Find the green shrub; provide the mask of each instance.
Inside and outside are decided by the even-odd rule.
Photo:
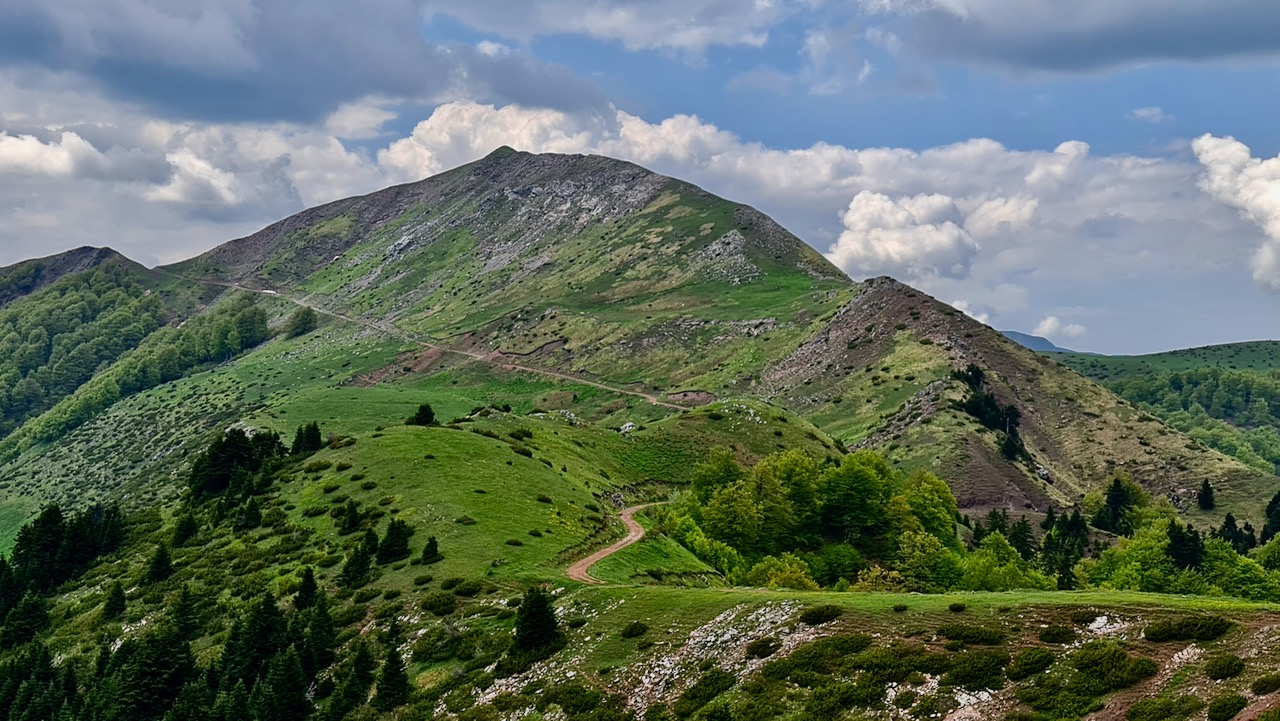
[[[456,596],[465,597],[472,597],[484,590],[484,584],[476,580],[465,580],[453,586],[452,591]]]
[[[1274,673],[1262,676],[1253,681],[1250,687],[1251,692],[1256,695],[1266,695],[1274,692],[1280,689],[1280,673]]]
[[[799,614],[799,620],[803,623],[811,626],[829,622],[841,616],[845,612],[842,607],[828,604],[820,606],[806,608]]]
[[[1245,665],[1241,658],[1233,654],[1223,654],[1211,658],[1206,664],[1204,670],[1206,676],[1211,679],[1218,680],[1235,677],[1244,671]]]
[[[599,692],[579,684],[559,684],[546,691],[540,704],[553,703],[558,705],[569,715],[584,714],[598,708],[604,696]]]
[[[1003,643],[1006,637],[1005,633],[997,629],[968,624],[956,623],[942,626],[938,631],[939,635],[948,639],[968,644],[981,645],[998,645]]]
[[[1131,721],[1170,721],[1187,718],[1201,709],[1204,704],[1197,698],[1187,695],[1173,697],[1162,697],[1142,699],[1133,703],[1126,713],[1126,720]]]
[[[967,604],[960,602],[955,602],[948,605],[948,610],[955,613],[964,613],[967,609]]]
[[[465,579],[458,577],[451,577],[443,580],[440,585],[442,590],[450,590],[462,583]]]
[[[774,654],[781,648],[781,642],[777,639],[773,637],[763,637],[750,642],[746,647],[745,653],[747,658],[759,659],[760,658],[765,658]]]
[[[1071,621],[1078,625],[1088,625],[1092,623],[1098,618],[1098,614],[1094,611],[1090,610],[1079,610],[1071,612],[1070,616]]]
[[[413,580],[413,585],[418,586],[427,585],[433,581],[433,576],[428,574],[425,574],[416,576]]]
[[[1055,644],[1067,644],[1073,642],[1077,636],[1076,631],[1070,627],[1058,625],[1051,625],[1041,630],[1039,637],[1040,642]]]
[[[422,599],[419,606],[424,610],[432,613],[437,616],[443,617],[453,613],[457,607],[457,597],[451,593],[443,592],[430,593]]]
[[[475,519],[469,516],[462,516],[455,519],[455,523],[466,526],[471,526],[477,523]]]
[[[364,603],[373,599],[381,595],[382,591],[371,588],[361,588],[354,593],[353,600],[357,603]]]
[[[586,625],[587,619],[579,617],[566,619],[566,625],[571,629],[576,629]]]
[[[1195,615],[1157,621],[1150,623],[1144,633],[1146,639],[1153,642],[1180,641],[1211,641],[1219,638],[1235,626],[1233,622],[1219,616]]]
[[[641,621],[632,621],[623,627],[620,633],[622,637],[627,639],[636,638],[643,635],[649,631],[649,626]]]
[[[504,543],[510,546],[523,546],[524,544],[522,540],[516,539],[507,539]]]
[[[1231,694],[1213,698],[1208,707],[1208,721],[1230,721],[1248,705],[1247,698],[1237,694]]]
[[[975,691],[986,689],[997,689],[1004,686],[1004,670],[1009,661],[1009,654],[991,648],[957,654],[952,660],[950,670],[942,677],[941,684],[949,686],[958,686],[966,690]]]
[[[302,470],[306,473],[319,473],[332,467],[333,466],[332,462],[326,461],[313,461],[306,464]]]
[[[1033,676],[1046,670],[1054,663],[1056,656],[1054,652],[1043,648],[1031,648],[1018,653],[1009,664],[1006,670],[1006,674],[1009,679],[1017,681]]]
[[[345,462],[338,462],[335,467],[335,471],[340,472],[346,471],[352,467],[351,463]]]
[[[904,613],[908,610],[908,606],[905,604],[895,604],[892,608],[893,613]]]
[[[536,498],[537,502],[547,504],[552,504],[554,499],[544,494],[539,494]]]
[[[712,669],[703,675],[695,684],[680,695],[672,705],[672,710],[678,718],[687,718],[707,704],[722,693],[732,688],[736,681],[736,677],[732,674],[719,669]]]

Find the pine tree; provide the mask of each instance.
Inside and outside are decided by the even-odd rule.
[[[358,504],[353,500],[348,500],[338,525],[338,531],[340,535],[346,535],[358,531],[361,525],[362,519]]]
[[[180,638],[188,641],[195,637],[199,627],[198,611],[195,597],[188,586],[184,584],[179,590],[169,611],[169,615],[175,630]]]
[[[427,565],[436,563],[443,560],[444,556],[440,553],[437,538],[431,535],[428,539],[421,556],[422,563]]]
[[[316,598],[315,606],[306,612],[308,616],[305,628],[301,661],[308,676],[313,677],[321,670],[328,667],[334,661],[337,642],[337,633],[330,613],[326,594],[322,592]]]
[[[1178,521],[1171,521],[1167,527],[1168,544],[1166,552],[1172,562],[1178,567],[1184,569],[1191,569],[1198,568],[1204,560],[1205,554],[1204,542],[1198,531],[1188,524],[1185,528]]]
[[[300,610],[308,609],[314,606],[320,591],[312,569],[310,566],[304,568],[298,591],[295,595],[293,604],[295,609]]]
[[[519,651],[534,652],[546,649],[555,645],[560,637],[559,626],[548,594],[540,588],[534,587],[527,590],[516,613],[514,644]]]
[[[199,531],[199,526],[193,514],[190,511],[181,513],[178,517],[173,531],[172,544],[173,547],[181,547],[189,540],[195,537]]]
[[[1204,511],[1209,511],[1214,509],[1216,505],[1213,489],[1208,479],[1204,479],[1197,495],[1197,501],[1200,509]]]
[[[372,529],[368,529],[365,536],[359,544],[350,552],[338,577],[338,583],[347,588],[359,588],[368,582],[372,567],[372,563],[377,550],[377,535]]]
[[[213,708],[213,721],[245,721],[252,718],[249,696],[244,683],[236,683],[229,692],[219,694]]]
[[[168,579],[173,573],[171,556],[167,545],[163,542],[158,545],[149,561],[145,578],[147,583],[160,583]]]
[[[1056,520],[1056,513],[1053,506],[1048,506],[1044,520],[1040,524],[1041,529],[1047,531],[1052,528],[1053,528]]]
[[[102,618],[106,620],[113,620],[121,617],[126,609],[126,597],[122,584],[118,581],[114,581],[108,589],[104,602],[102,612]]]
[[[50,624],[46,603],[43,598],[29,593],[23,597],[4,620],[3,628],[0,628],[0,645],[11,648],[24,644],[33,639]]]
[[[245,531],[255,529],[262,525],[262,518],[261,507],[256,497],[251,497],[242,507],[237,515],[233,528],[237,531]]]
[[[307,698],[308,682],[294,648],[290,647],[283,653],[271,660],[265,679],[254,688],[255,695],[260,687],[265,689],[262,696],[269,705],[269,716],[260,712],[259,718],[273,718],[279,721],[303,721],[311,711],[311,705]]]
[[[414,415],[407,419],[406,425],[429,426],[434,424],[435,420],[435,415],[434,411],[429,403],[423,403],[418,408]]]
[[[409,541],[414,531],[408,523],[400,519],[393,519],[389,524],[384,536],[377,548],[376,557],[378,565],[384,565],[410,556]]]
[[[408,678],[403,661],[397,649],[393,645],[388,651],[380,673],[377,680],[376,693],[373,704],[378,710],[388,711],[407,703],[410,689]]]
[[[1008,539],[1010,543],[1023,559],[1027,561],[1033,560],[1038,550],[1032,527],[1024,515],[1010,527]]]

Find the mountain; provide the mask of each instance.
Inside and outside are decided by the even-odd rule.
[[[106,264],[128,265],[135,274],[143,275],[146,269],[109,248],[96,248],[86,246],[49,257],[24,261],[0,269],[0,309],[18,298],[40,290],[66,276],[82,273]]]
[[[1027,349],[1038,352],[1051,352],[1074,353],[1075,351],[1059,347],[1047,339],[1042,337],[1009,330],[999,331],[1006,337],[1018,343]]]
[[[846,446],[882,449],[904,468],[932,467],[948,480],[963,509],[1011,508],[1036,512],[1072,506],[1123,468],[1153,493],[1185,503],[1204,477],[1217,478],[1223,496],[1239,500],[1238,514],[1257,519],[1272,477],[1197,445],[1100,388],[922,293],[886,278],[854,284],[820,255],[759,212],[625,162],[592,156],[534,155],[501,149],[483,159],[432,178],[311,209],[175,266],[159,269],[158,293],[178,318],[204,302],[214,309],[235,295],[233,285],[254,292],[277,324],[301,302],[327,314],[339,336],[290,360],[320,370],[322,377],[281,377],[270,346],[237,361],[224,375],[243,375],[227,388],[192,388],[197,397],[226,398],[213,416],[155,405],[179,429],[237,415],[287,432],[304,408],[350,406],[352,394],[404,394],[403,386],[469,388],[459,411],[483,399],[531,409],[574,407],[594,422],[616,425],[659,420],[677,410],[721,400],[756,397],[798,413]],[[986,393],[1020,415],[1024,452],[1012,463],[1000,455],[1004,428],[989,429],[959,408],[969,390],[951,374],[972,364],[985,371]],[[115,463],[108,473],[84,468],[106,496],[140,482],[181,454],[163,431],[142,442],[151,463]],[[85,443],[116,448],[121,459],[139,455],[114,429],[143,408],[145,396],[128,399],[71,432]],[[71,442],[28,455],[1,470],[50,488],[67,464],[79,468]],[[329,370],[321,355],[339,354],[377,338],[377,349]],[[69,425],[6,440],[15,453]],[[512,374],[528,380],[537,391],[512,388]]]
[[[884,276],[856,283],[760,212],[628,163],[593,156],[533,155],[502,148],[484,159],[425,180],[313,208],[185,262],[147,272],[120,259],[50,264],[43,285],[16,280],[1,314],[0,544],[12,549],[0,572],[0,716],[36,719],[400,719],[630,721],[639,719],[936,718],[959,711],[977,718],[1186,718],[1207,703],[1270,708],[1280,647],[1269,635],[1280,593],[1280,514],[1266,510],[1278,479],[1263,467],[1219,453],[1088,379],[915,289]]]

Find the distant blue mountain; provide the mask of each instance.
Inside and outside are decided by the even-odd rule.
[[[1006,337],[1031,350],[1038,352],[1055,352],[1072,353],[1077,352],[1056,345],[1046,338],[1014,331],[999,331]]]

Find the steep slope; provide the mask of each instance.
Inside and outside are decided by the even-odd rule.
[[[109,264],[127,267],[132,274],[140,278],[148,274],[144,268],[109,248],[98,248],[85,246],[52,256],[24,261],[0,269],[0,309],[19,298],[36,292],[56,282],[64,277],[80,273]]]

